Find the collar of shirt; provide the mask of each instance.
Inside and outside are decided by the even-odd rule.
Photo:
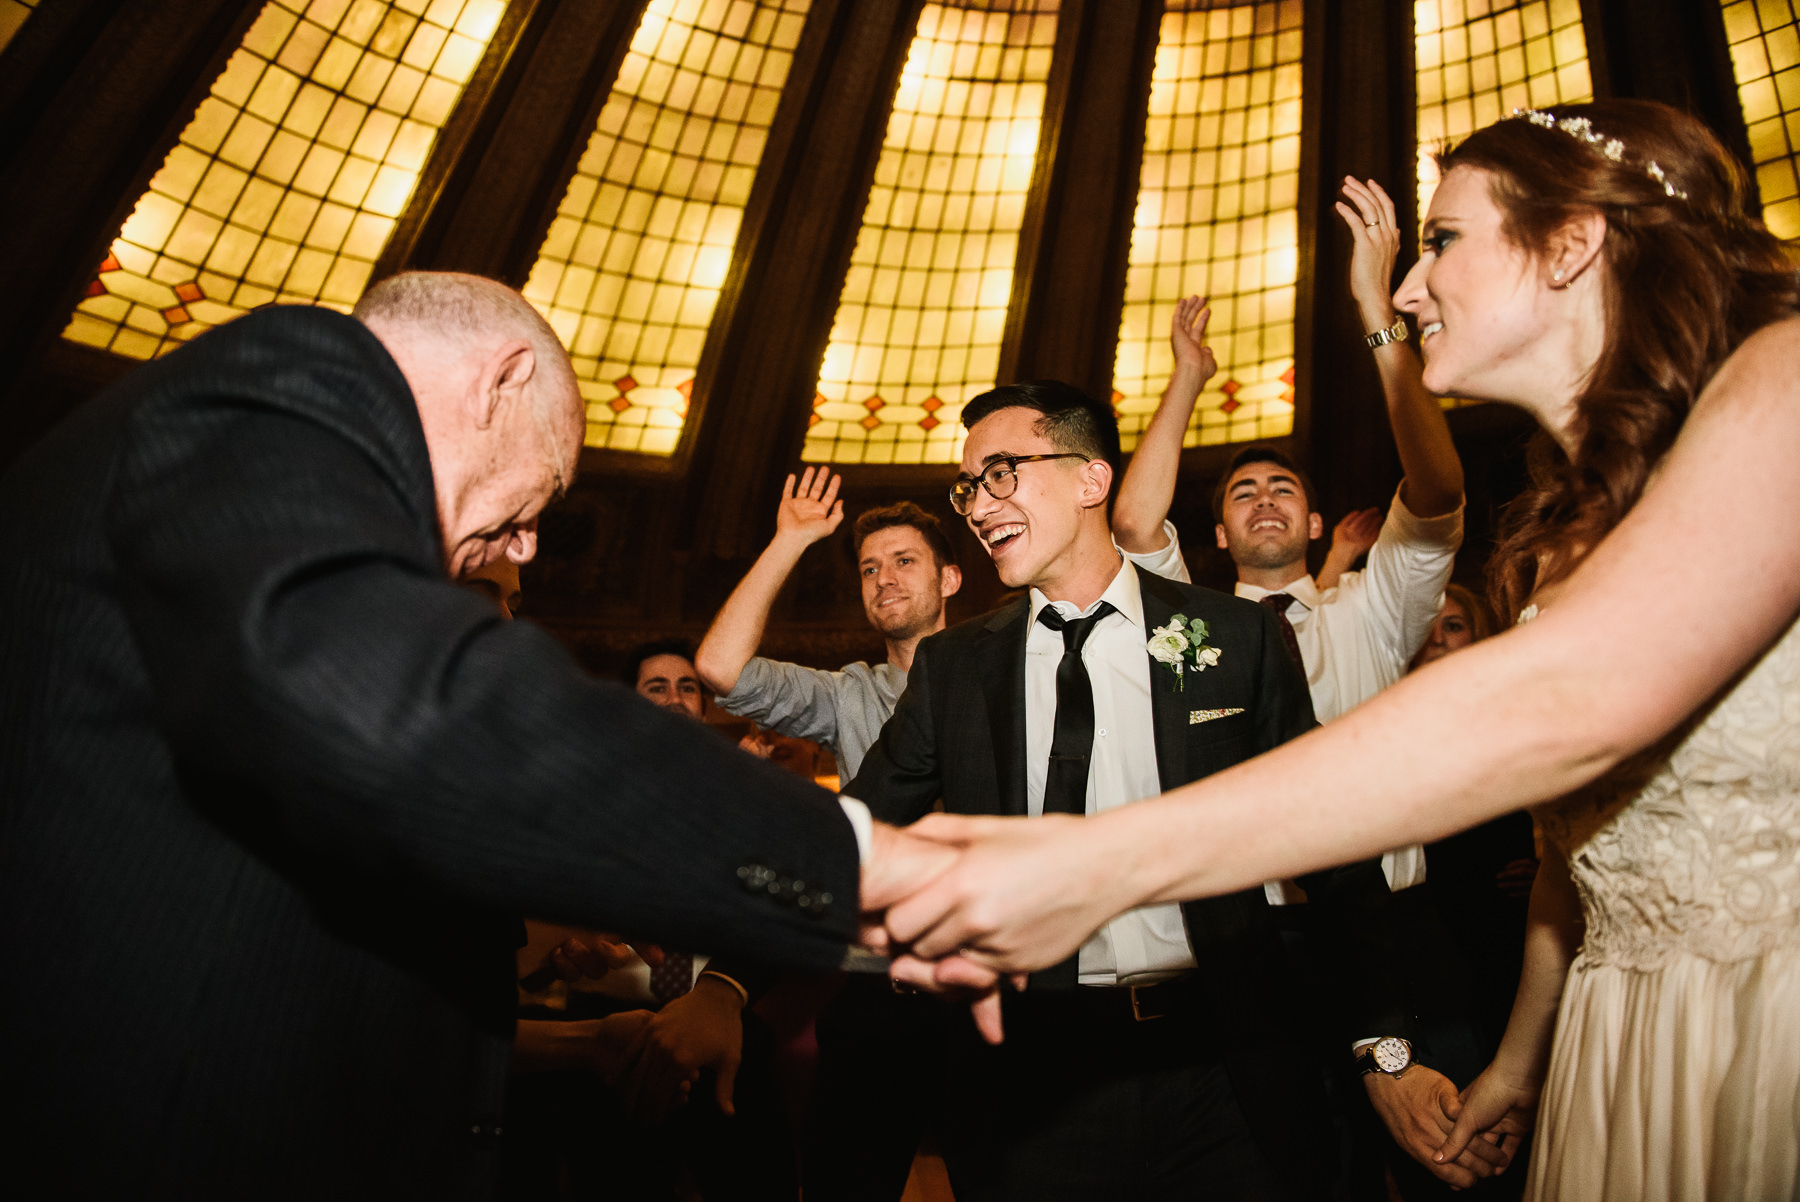
[[[1030,589],[1030,630],[1038,630],[1037,620],[1039,612],[1046,606],[1053,605],[1067,618],[1077,618],[1092,613],[1102,601],[1112,604],[1118,615],[1141,630],[1144,625],[1142,601],[1136,570],[1130,560],[1121,556],[1120,568],[1104,593],[1085,609],[1077,611],[1071,602],[1050,600],[1035,586]]]
[[[1316,610],[1324,597],[1310,574],[1278,589],[1268,589],[1241,581],[1237,582],[1235,589],[1236,596],[1258,602],[1264,597],[1278,593],[1287,593],[1308,610]]]

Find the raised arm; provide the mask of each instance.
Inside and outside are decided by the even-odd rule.
[[[844,508],[837,496],[841,478],[824,467],[808,467],[798,480],[789,474],[778,510],[776,535],[719,611],[696,652],[695,667],[703,682],[717,694],[727,694],[733,689],[744,666],[756,652],[776,596],[807,547],[833,533],[841,521]]]
[[[1171,338],[1175,363],[1168,385],[1130,461],[1116,497],[1112,521],[1113,538],[1124,551],[1140,554],[1161,550],[1168,542],[1162,528],[1173,498],[1185,432],[1203,385],[1218,370],[1212,351],[1203,341],[1211,312],[1206,300],[1195,295],[1178,301],[1172,321]]]
[[[1464,485],[1462,467],[1439,402],[1422,384],[1422,366],[1415,350],[1407,343],[1392,341],[1373,350],[1383,386],[1391,425],[1405,478],[1401,489],[1407,506],[1416,516],[1428,518],[1448,513],[1461,504]],[[1351,203],[1337,202],[1335,207],[1351,231],[1354,243],[1350,287],[1366,333],[1393,326],[1398,314],[1392,302],[1392,276],[1400,240],[1393,201],[1376,181],[1360,182],[1347,176],[1342,191]]]
[[[1800,318],[1761,330],[1727,362],[1709,386],[1639,504],[1545,603],[1537,619],[1422,669],[1323,728],[1249,762],[1158,798],[1081,820],[977,823],[934,815],[938,836],[971,843],[962,861],[938,882],[890,910],[889,929],[929,958],[966,945],[982,963],[1016,972],[1055,963],[1110,917],[1141,903],[1215,895],[1442,835],[1580,787],[1675,728],[1761,654],[1791,625],[1800,606],[1800,549],[1788,516],[1800,509],[1800,476],[1793,464],[1800,441]],[[1745,506],[1740,481],[1755,481],[1756,504]]]

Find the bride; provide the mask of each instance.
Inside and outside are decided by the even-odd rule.
[[[911,829],[964,850],[952,869],[888,910],[887,931],[910,950],[894,974],[918,985],[976,985],[1059,961],[1105,920],[1135,905],[1222,893],[1447,834],[1534,803],[1551,844],[1533,893],[1524,978],[1496,1061],[1464,1092],[1440,1161],[1481,1137],[1510,1149],[1537,1113],[1531,1196],[1543,1199],[1791,1198],[1800,1190],[1800,579],[1800,326],[1795,275],[1776,239],[1746,214],[1743,173],[1697,121],[1652,102],[1613,101],[1526,112],[1477,132],[1444,157],[1417,264],[1395,298],[1416,320],[1430,390],[1521,405],[1543,426],[1529,490],[1515,503],[1493,565],[1496,594],[1520,625],[1411,676],[1354,712],[1260,759],[1158,798],[1090,818],[978,819],[936,815]]]

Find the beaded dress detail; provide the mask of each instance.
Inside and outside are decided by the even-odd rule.
[[[1800,629],[1798,624],[1686,725],[1591,786],[1536,812],[1545,836],[1566,857],[1586,915],[1585,942],[1570,971],[1539,1115],[1530,1196],[1539,1199],[1792,1199],[1800,1197],[1800,774]]]

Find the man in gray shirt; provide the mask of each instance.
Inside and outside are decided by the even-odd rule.
[[[790,736],[812,739],[832,749],[843,781],[851,780],[904,690],[918,642],[945,628],[945,601],[960,588],[962,577],[939,519],[909,501],[865,511],[853,525],[863,604],[870,623],[886,639],[887,661],[873,665],[857,661],[833,672],[754,657],[773,601],[807,547],[833,533],[843,519],[838,477],[822,466],[788,478],[778,513],[776,535],[722,609],[696,652],[696,667],[724,710]],[[881,976],[854,974],[818,1015],[818,1069],[802,1143],[803,1192],[808,1201],[900,1199],[921,1135],[934,1113],[945,1008],[926,998],[895,995]],[[691,1061],[704,1062],[718,1048],[728,1056],[737,1030],[734,1000],[715,995],[692,1043]],[[724,967],[721,976],[752,966]],[[762,987],[746,979],[747,994]]]
[[[832,672],[755,657],[773,601],[807,547],[835,532],[843,517],[843,503],[836,497],[841,479],[826,468],[808,468],[797,481],[789,475],[778,512],[776,535],[723,607],[698,648],[694,663],[703,681],[718,693],[717,703],[728,712],[789,736],[810,739],[832,749],[843,781],[851,779],[903,691],[918,641],[945,628],[945,601],[960,588],[962,578],[939,520],[909,501],[864,512],[853,526],[863,604],[871,625],[885,637],[887,661],[873,666],[859,661]]]

